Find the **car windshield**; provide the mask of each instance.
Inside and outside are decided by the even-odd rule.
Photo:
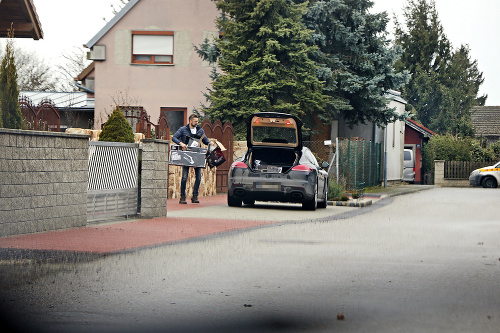
[[[282,143],[289,144],[297,144],[297,136],[295,128],[285,127],[273,127],[259,126],[257,127],[253,127],[253,131],[252,136],[254,142]]]

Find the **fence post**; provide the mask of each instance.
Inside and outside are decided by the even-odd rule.
[[[371,168],[372,168],[373,163],[372,148],[373,143],[371,142],[370,141],[369,148],[369,156],[368,175],[368,181],[370,185],[368,186],[373,186],[373,183],[371,178],[372,172]]]
[[[435,160],[434,163],[435,167],[434,178],[434,184],[436,185],[440,185],[440,186],[444,184],[444,171],[445,161],[443,160]]]
[[[340,156],[339,141],[337,136],[336,139],[336,173],[336,179],[337,185],[339,182],[339,160]]]
[[[362,178],[365,183],[365,187],[366,187],[365,174],[365,165],[366,167],[365,158],[365,143],[363,140],[362,145],[362,161],[363,159],[362,168]]]
[[[348,139],[347,158],[347,170],[348,170],[346,182],[346,186],[349,187],[350,185],[352,174],[352,170],[350,158],[351,154],[351,143],[350,139]]]
[[[357,189],[357,181],[358,171],[357,167],[358,153],[358,141],[356,141],[355,145],[354,162],[354,188]]]

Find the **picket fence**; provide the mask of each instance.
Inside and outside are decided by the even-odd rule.
[[[444,166],[444,179],[455,179],[457,180],[462,179],[468,179],[472,171],[479,168],[496,164],[499,161],[445,161]]]

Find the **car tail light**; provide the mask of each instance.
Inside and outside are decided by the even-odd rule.
[[[415,168],[413,168],[413,172],[415,172]]]
[[[294,171],[309,172],[313,171],[313,168],[307,165],[298,165],[294,167],[293,166],[292,171]]]
[[[240,161],[237,161],[233,163],[231,167],[232,168],[247,168],[247,165],[244,163]]]

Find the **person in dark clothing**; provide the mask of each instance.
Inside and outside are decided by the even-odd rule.
[[[198,118],[195,114],[191,114],[189,118],[189,123],[185,126],[180,127],[174,135],[173,134],[172,141],[181,146],[183,150],[187,150],[188,144],[190,138],[199,139],[208,146],[211,142],[206,136],[203,129],[198,124]],[[186,197],[186,186],[187,180],[189,173],[189,166],[183,166],[180,194],[180,199],[179,203],[183,204],[187,204]],[[195,166],[195,175],[196,177],[193,189],[192,203],[199,203],[198,196],[198,192],[201,181],[201,168]]]

